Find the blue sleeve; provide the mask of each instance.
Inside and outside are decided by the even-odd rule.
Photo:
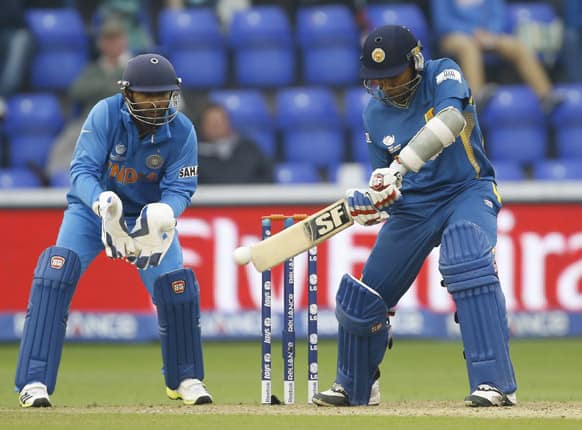
[[[487,28],[490,32],[495,33],[502,33],[506,30],[507,26],[507,9],[504,0],[488,0],[487,4],[489,8],[489,18],[487,21]]]
[[[452,59],[444,59],[433,63],[436,64],[427,78],[431,79],[431,84],[434,90],[434,101],[435,113],[449,106],[453,106],[458,108],[462,112],[470,97],[470,92],[467,82],[458,65]]]
[[[196,134],[193,126],[188,119],[187,123],[190,127],[186,133],[182,133],[187,137],[177,136],[173,143],[179,149],[179,153],[167,167],[160,184],[161,194],[160,202],[168,204],[172,209],[176,218],[180,216],[186,208],[190,205],[192,196],[196,190],[198,181],[197,174],[198,165],[197,142]]]
[[[366,110],[364,110],[363,119],[369,158],[370,163],[373,169],[383,168],[389,165],[388,155],[387,151],[383,150],[378,146],[373,143],[372,138],[373,140],[367,121]]]
[[[110,143],[108,143],[107,132],[110,126],[109,119],[108,104],[103,100],[96,104],[90,112],[84,124],[76,144],[72,159],[70,166],[71,186],[71,191],[89,207],[97,200],[100,193],[104,191],[100,182],[103,173],[106,169]]]

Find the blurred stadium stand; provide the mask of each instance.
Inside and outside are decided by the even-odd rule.
[[[285,185],[298,184],[314,184],[320,182],[320,176],[316,167],[312,163],[298,162],[284,162],[275,164],[275,170],[274,175],[277,184]]]
[[[296,61],[294,35],[288,18],[283,9],[277,6],[259,6],[239,11],[233,17],[229,31],[229,43],[233,53],[236,83],[241,86],[260,87],[279,87],[294,84]]]
[[[217,16],[211,8],[193,8],[182,10],[165,9],[161,11],[158,23],[159,30],[158,34],[161,47],[175,67],[177,75],[182,77],[184,88],[198,88],[219,87],[225,84],[228,69],[227,52],[224,39]]]
[[[196,7],[181,9],[160,8],[142,13],[155,41],[155,49],[169,57],[184,82],[186,109],[196,107],[187,98],[213,101],[226,107],[237,130],[255,141],[278,165],[277,181],[282,184],[303,181],[335,181],[360,174],[342,174],[342,164],[353,162],[346,172],[368,171],[368,157],[361,115],[369,96],[357,83],[359,44],[366,31],[378,25],[399,23],[410,27],[422,42],[427,57],[439,55],[432,43],[429,10],[413,2],[369,2],[356,13],[344,3],[295,6],[292,13],[276,3],[258,5],[236,11],[229,22],[221,22],[212,8]],[[3,167],[44,166],[48,150],[67,117],[66,90],[86,64],[92,52],[90,46],[99,18],[99,10],[88,12],[70,8],[30,9],[26,13],[27,24],[36,41],[36,50],[32,59],[26,92],[7,98],[7,112],[3,125],[7,155]],[[556,86],[556,91],[564,95],[565,101],[548,117],[529,88],[518,85],[501,85],[480,114],[488,153],[494,162],[500,182],[531,178],[572,177],[569,163],[542,163],[548,160],[582,160],[582,86],[564,82]],[[552,25],[561,20],[558,2],[507,1],[510,8],[509,30],[521,31],[534,21]],[[53,186],[67,186],[68,180],[65,173],[50,180]],[[291,166],[301,170],[301,174],[289,174]]]
[[[311,163],[317,167],[329,170],[334,168],[343,161],[343,132],[339,110],[332,91],[324,87],[296,87],[298,88],[283,89],[276,95],[276,104],[279,126],[283,132],[282,140],[284,157],[287,161]]]
[[[263,94],[259,90],[253,89],[243,89],[241,90],[223,90],[211,91],[208,96],[210,101],[220,104],[225,107],[228,112],[234,128],[240,133],[250,138],[267,154],[272,158],[276,156],[276,147],[273,120],[268,107],[267,102]]]
[[[511,160],[523,163],[531,163],[545,158],[547,150],[547,132],[544,115],[538,98],[530,88],[522,85],[512,85],[500,88],[488,103],[480,117],[481,123],[486,129],[486,146],[489,155],[493,161],[502,160]]]
[[[352,85],[358,83],[359,62],[359,32],[353,14],[346,5],[327,5],[318,7],[307,7],[299,8],[297,15],[297,36],[301,52],[301,58],[304,83],[310,85]]]
[[[64,122],[57,96],[50,93],[37,93],[15,95],[8,100],[5,122],[5,131],[8,141],[8,149],[11,166],[16,167],[25,167],[31,164],[35,167],[42,168],[45,164],[49,150],[57,133],[61,130]]]
[[[41,186],[38,176],[34,174],[31,170],[21,167],[10,167],[6,168],[0,168],[0,189],[27,188],[35,188]]]
[[[82,18],[75,9],[66,8],[64,9],[31,9],[26,14],[27,23],[35,39],[36,49],[32,63],[30,81],[33,90],[65,90],[81,72],[88,60],[88,39]]]

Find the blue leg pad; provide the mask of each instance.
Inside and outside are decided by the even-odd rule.
[[[504,294],[501,289],[494,262],[492,247],[483,231],[475,223],[463,222],[452,225],[445,230],[442,241],[439,266],[446,286],[455,301],[463,341],[471,391],[475,390],[479,384],[489,384],[508,394],[516,391],[517,386],[509,352],[509,337]]]
[[[34,274],[20,348],[15,380],[16,387],[19,391],[26,385],[32,382],[41,382],[46,385],[49,395],[54,391],[66,330],[69,308],[74,293],[81,273],[81,262],[76,253],[65,248],[53,246],[48,248],[40,255]]]
[[[375,291],[346,273],[342,279],[336,297],[336,316],[339,324],[338,335],[338,357],[336,383],[341,384],[347,394],[351,405],[368,405],[370,392],[378,367],[384,356],[388,343],[388,310],[381,296]]]
[[[154,300],[157,310],[166,385],[171,389],[175,390],[183,379],[192,378],[203,380],[204,375],[200,323],[199,291],[198,284],[191,269],[180,269],[162,275],[156,279],[154,286]]]

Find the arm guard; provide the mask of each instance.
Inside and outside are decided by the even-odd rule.
[[[439,153],[445,148],[451,145],[464,129],[466,122],[461,112],[457,109],[453,107],[447,107],[436,114],[425,126],[421,128],[400,153],[398,159],[406,171],[418,172],[426,162]]]

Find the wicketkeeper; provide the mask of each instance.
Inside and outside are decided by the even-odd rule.
[[[79,279],[92,261],[105,248],[108,258],[125,260],[135,266],[157,309],[167,395],[172,399],[182,399],[185,404],[212,403],[212,398],[203,383],[204,372],[199,320],[199,288],[193,271],[184,267],[181,247],[175,232],[176,220],[189,204],[197,186],[197,140],[194,128],[189,119],[177,110],[181,81],[177,76],[171,63],[161,55],[143,54],[130,59],[120,83],[121,93],[99,101],[88,115],[77,142],[70,167],[71,189],[67,195],[68,202],[55,246],[48,247],[41,255],[35,269],[19,355],[15,381],[21,407],[51,407],[49,396],[54,391],[65,334],[69,307]]]

